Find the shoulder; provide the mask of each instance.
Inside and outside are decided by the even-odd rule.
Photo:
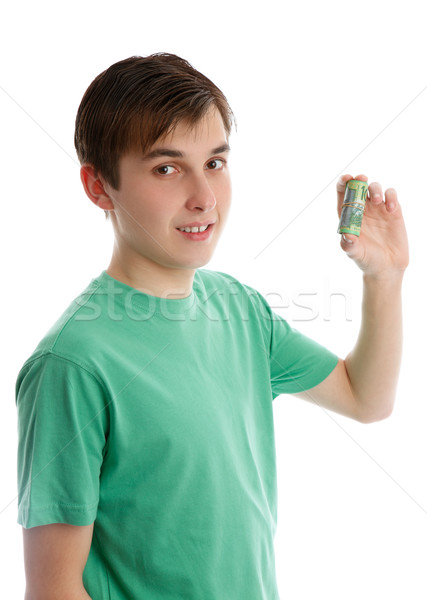
[[[93,279],[87,287],[76,297],[72,301],[50,328],[39,342],[32,354],[25,362],[22,368],[23,371],[28,370],[35,362],[44,357],[48,358],[55,357],[78,364],[84,361],[83,354],[88,354],[92,345],[96,342],[99,336],[93,336],[93,324],[97,323],[98,327],[102,326],[101,321],[97,318],[101,313],[99,306],[103,301],[102,285],[99,279]],[[88,322],[92,322],[92,327],[88,327]]]
[[[225,288],[231,285],[241,285],[239,281],[234,277],[227,273],[223,272],[206,269],[197,269],[194,278],[194,287],[197,292],[202,289],[209,290],[218,288]]]
[[[205,269],[197,269],[194,280],[194,286],[196,293],[204,292],[207,294],[212,294],[216,292],[228,293],[234,296],[241,296],[253,299],[255,303],[268,304],[259,291],[252,287],[239,281],[236,277],[224,272]]]
[[[194,289],[199,301],[210,306],[212,310],[216,310],[231,320],[236,319],[246,323],[246,327],[260,327],[268,332],[270,331],[273,314],[267,301],[258,290],[240,281],[228,273],[199,269],[196,273],[194,281]]]

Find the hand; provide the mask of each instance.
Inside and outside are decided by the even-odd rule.
[[[361,229],[360,237],[349,234],[343,234],[341,240],[341,247],[366,275],[376,279],[383,279],[402,275],[408,264],[409,260],[408,244],[406,230],[396,191],[392,188],[386,190],[383,197],[381,185],[377,183],[371,183],[368,188],[368,194]],[[338,214],[341,215],[343,201],[346,184],[350,179],[355,179],[368,182],[368,177],[364,175],[359,175],[355,178],[347,174],[342,176],[337,182]]]

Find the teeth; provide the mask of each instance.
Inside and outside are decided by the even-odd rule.
[[[209,226],[202,226],[200,227],[191,227],[179,228],[181,232],[182,231],[194,233],[201,232],[205,231],[208,227]]]

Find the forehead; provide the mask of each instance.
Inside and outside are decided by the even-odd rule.
[[[206,113],[201,119],[194,123],[187,120],[182,120],[178,122],[172,131],[161,137],[148,149],[147,154],[158,148],[163,147],[178,148],[183,147],[204,146],[213,147],[226,142],[228,137],[226,131],[222,118],[218,110],[215,108]]]

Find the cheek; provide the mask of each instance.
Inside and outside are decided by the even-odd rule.
[[[140,192],[134,200],[134,214],[138,214],[145,223],[152,228],[159,230],[169,225],[174,216],[180,207],[178,199],[179,196],[175,187],[168,188],[164,185],[162,186],[147,186],[139,191]]]
[[[122,237],[126,238],[134,244],[143,239],[152,232],[155,225],[154,213],[151,207],[140,197],[137,198],[128,196],[125,202],[121,203],[120,207],[116,210],[117,224]]]
[[[228,210],[231,204],[232,191],[231,184],[229,177],[222,182],[216,194],[218,205],[219,203],[224,211]]]
[[[152,228],[161,215],[162,209],[164,205],[159,198],[148,190],[140,190],[138,194],[133,194],[132,197],[128,198],[128,201],[124,207],[128,221],[131,221],[142,224],[145,228]]]

